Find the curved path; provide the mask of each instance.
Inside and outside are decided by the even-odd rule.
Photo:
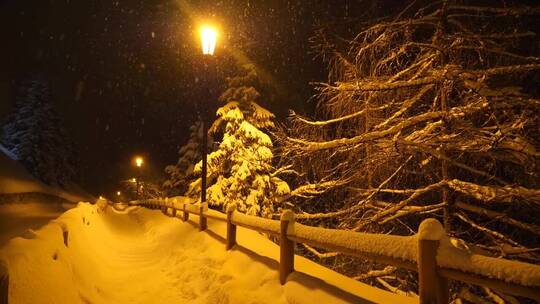
[[[224,251],[225,223],[209,221],[210,230],[198,233],[196,217],[185,223],[178,219],[166,217],[158,211],[142,209],[137,207],[119,211],[109,207],[101,209],[95,205],[81,203],[34,234],[12,240],[0,253],[0,258],[7,266],[9,273],[9,303],[264,303],[416,303],[416,299],[398,296],[359,283],[300,257],[296,258],[298,272],[293,273],[285,286],[279,284],[277,269],[278,247],[263,236],[248,230],[238,229],[238,244],[232,251]]]

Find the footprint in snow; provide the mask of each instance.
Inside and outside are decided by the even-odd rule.
[[[30,229],[26,230],[21,236],[22,238],[27,239],[33,239],[37,237],[37,236],[34,230]]]

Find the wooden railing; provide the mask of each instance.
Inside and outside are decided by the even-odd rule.
[[[280,221],[245,215],[230,208],[224,213],[209,209],[205,206],[186,203],[182,203],[180,199],[168,198],[135,201],[131,203],[153,209],[161,209],[164,214],[176,217],[180,211],[183,221],[187,221],[191,213],[199,216],[199,230],[207,229],[207,218],[227,223],[226,250],[231,249],[236,243],[236,225],[280,237],[280,257],[279,272],[280,282],[284,284],[289,274],[294,271],[294,253],[295,243],[303,243],[316,247],[339,252],[348,255],[364,258],[380,263],[417,271],[419,276],[419,293],[420,303],[448,303],[448,279],[484,286],[501,292],[533,299],[540,302],[540,266],[531,264],[475,254],[452,246],[441,225],[436,219],[428,219],[422,222],[417,235],[411,236],[400,236],[364,233],[307,226],[295,222],[294,212],[287,210],[283,212]]]

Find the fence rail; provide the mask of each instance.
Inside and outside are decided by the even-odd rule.
[[[166,198],[135,201],[130,203],[153,209],[160,209],[164,214],[175,216],[181,211],[183,221],[189,220],[189,214],[199,215],[199,230],[206,230],[207,218],[227,223],[227,233],[226,250],[231,249],[236,243],[236,226],[274,235],[280,237],[280,264],[279,268],[280,282],[284,284],[289,274],[294,271],[294,253],[295,243],[300,243],[353,256],[365,258],[377,262],[411,270],[417,271],[419,276],[419,293],[420,303],[449,303],[448,279],[484,286],[499,291],[540,301],[540,266],[531,264],[475,254],[452,246],[441,225],[436,219],[428,219],[422,222],[417,235],[411,236],[401,236],[365,233],[315,227],[295,223],[294,213],[289,210],[283,212],[280,220],[272,220],[243,214],[230,208],[224,213],[209,209],[204,205],[185,203],[177,198]]]

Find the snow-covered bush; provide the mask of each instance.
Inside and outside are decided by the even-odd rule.
[[[260,106],[256,101],[259,97],[259,93],[255,88],[257,81],[257,75],[253,65],[246,65],[242,67],[244,75],[227,79],[228,87],[220,97],[220,101],[225,105],[217,110],[217,119],[211,127],[210,132],[223,132],[223,138],[217,150],[208,155],[208,195],[207,199],[210,205],[221,206],[225,209],[229,204],[236,204],[239,211],[255,215],[269,216],[274,212],[276,204],[284,197],[289,194],[289,188],[286,182],[275,176],[275,170],[272,165],[273,154],[272,150],[273,146],[271,138],[260,129],[270,128],[274,126],[272,113]],[[193,196],[200,194],[201,177],[190,185],[189,195]],[[195,166],[195,172],[201,174],[202,161]]]

